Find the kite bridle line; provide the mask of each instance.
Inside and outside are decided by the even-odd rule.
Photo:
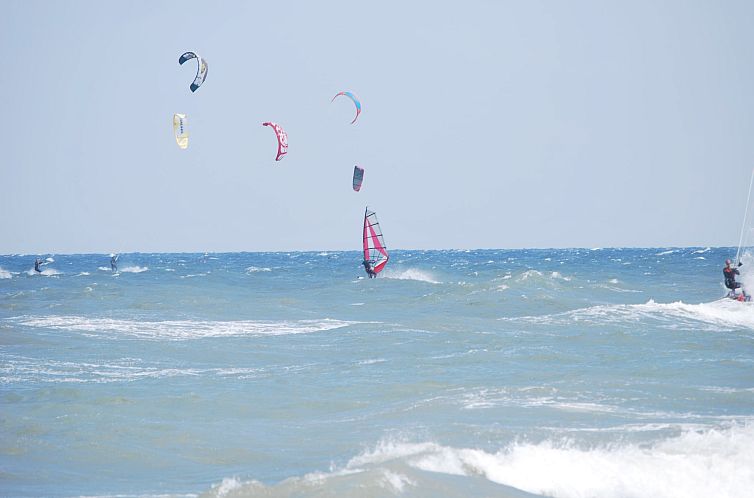
[[[736,255],[736,264],[740,263],[740,258],[744,235],[744,231],[746,230],[746,226],[747,222],[749,205],[751,196],[752,186],[754,183],[754,170],[752,170],[752,174],[751,176],[749,190],[748,192],[746,206],[744,220],[743,220],[739,243]]]

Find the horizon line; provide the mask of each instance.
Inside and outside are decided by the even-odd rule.
[[[440,252],[446,251],[461,252],[488,251],[553,251],[576,250],[594,251],[607,250],[625,250],[690,249],[737,249],[738,246],[698,246],[615,246],[593,247],[551,247],[509,248],[439,248],[431,249],[409,248],[400,248],[390,249],[390,251],[407,251]],[[18,257],[34,255],[101,255],[120,254],[245,254],[259,254],[263,253],[272,254],[327,252],[333,253],[362,252],[361,249],[314,249],[310,250],[234,251],[140,251],[118,252],[42,252],[12,253],[0,254],[0,257]]]

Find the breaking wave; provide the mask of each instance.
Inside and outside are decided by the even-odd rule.
[[[42,328],[75,331],[91,335],[129,336],[149,340],[185,340],[220,337],[255,336],[270,336],[315,333],[340,328],[356,323],[326,318],[317,320],[255,321],[251,320],[231,321],[195,321],[191,320],[157,321],[128,320],[101,318],[89,318],[77,316],[51,316],[47,317],[25,317],[9,319],[20,325]]]
[[[621,305],[602,305],[583,308],[556,314],[539,316],[505,317],[499,319],[506,321],[520,321],[544,324],[567,324],[575,322],[593,323],[597,324],[635,322],[644,319],[656,320],[662,322],[660,326],[668,328],[678,328],[691,322],[700,322],[719,327],[743,327],[754,330],[754,304],[748,303],[742,303],[725,298],[714,302],[697,304],[687,304],[679,301],[672,303],[657,303],[650,299],[646,304]]]
[[[261,267],[250,266],[245,269],[247,274],[249,273],[266,272],[271,272],[272,270],[271,268],[265,267]]]
[[[118,270],[120,271],[118,272],[125,273],[139,273],[143,272],[148,271],[149,267],[133,266],[128,266]]]
[[[599,497],[604,498],[707,498],[713,496],[721,498],[744,498],[754,487],[754,474],[750,470],[754,455],[754,425],[735,425],[687,430],[651,443],[618,442],[610,444],[581,444],[571,439],[559,441],[548,440],[538,443],[514,442],[497,451],[469,448],[457,448],[430,442],[415,443],[387,440],[351,459],[342,467],[291,478],[270,487],[255,480],[243,481],[229,477],[213,487],[207,495],[217,497],[246,496],[380,496],[407,493],[411,496],[498,496],[505,497],[546,496],[557,498]]]
[[[432,275],[427,272],[420,270],[411,268],[402,271],[386,270],[381,276],[386,279],[405,280],[411,280],[425,282],[435,284],[440,284],[442,283],[434,279]]]

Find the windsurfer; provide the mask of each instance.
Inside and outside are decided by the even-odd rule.
[[[741,283],[736,282],[736,275],[741,275],[738,269],[731,266],[732,263],[730,259],[726,259],[725,263],[725,267],[723,270],[726,288],[730,289],[732,295],[735,295],[737,289],[741,288]],[[746,293],[742,288],[742,293],[744,297],[748,297]],[[738,267],[742,266],[742,262],[738,262]]]
[[[117,272],[117,265],[118,255],[111,255],[110,263],[111,267],[111,271],[116,272]]]
[[[34,269],[37,273],[41,273],[42,271],[40,268],[41,263],[42,265],[42,260],[41,260],[38,258],[36,258],[34,264]]]
[[[376,278],[376,273],[373,269],[370,261],[364,259],[363,263],[365,270],[371,280],[371,278]]]

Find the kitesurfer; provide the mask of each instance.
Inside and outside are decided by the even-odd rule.
[[[111,271],[116,272],[117,272],[117,263],[118,255],[113,255],[111,254],[110,264],[111,266]]]
[[[364,259],[363,263],[365,270],[368,275],[370,279],[376,277],[376,273],[372,268],[370,261]]]
[[[40,268],[41,263],[42,265],[42,259],[41,261],[38,257],[37,259],[36,257],[34,265],[34,269],[37,273],[41,273],[42,271]]]
[[[735,295],[735,290],[741,288],[741,283],[736,282],[736,275],[741,275],[738,269],[731,266],[732,263],[730,259],[726,259],[725,263],[725,267],[723,271],[726,289],[727,288],[731,290],[731,294]],[[743,296],[747,297],[746,292],[742,289]],[[742,266],[742,262],[738,262],[738,267]]]

